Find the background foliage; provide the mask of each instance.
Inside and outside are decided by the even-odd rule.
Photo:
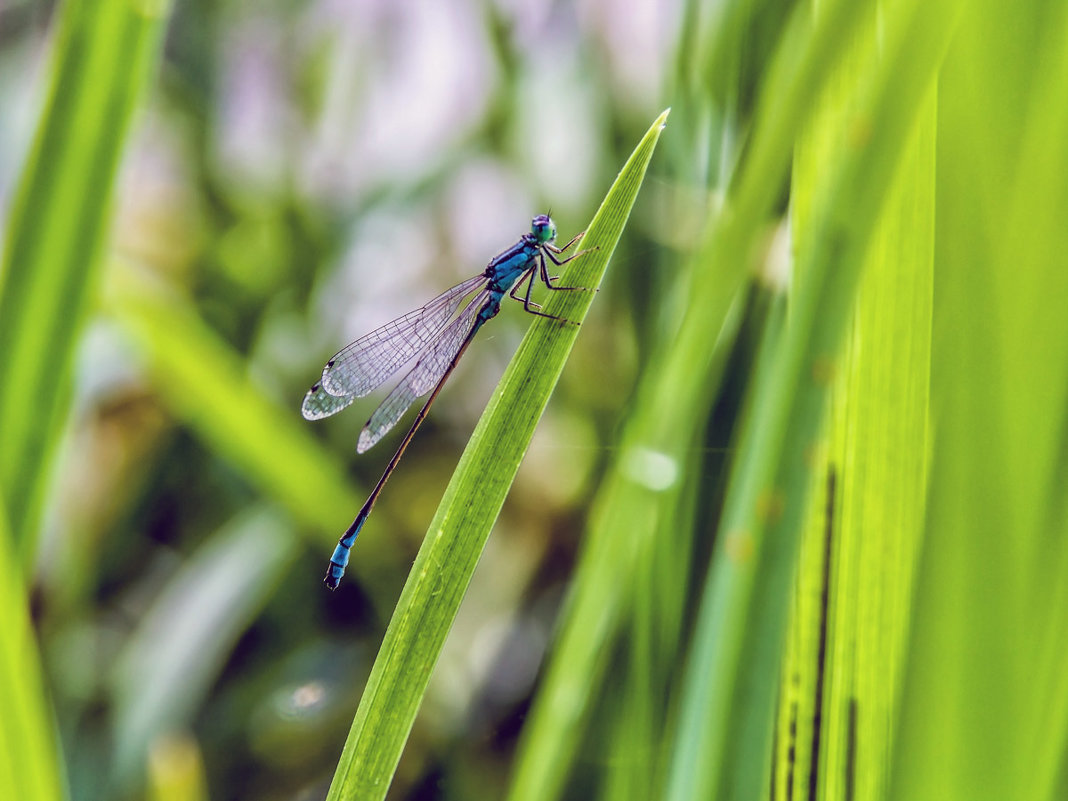
[[[411,651],[423,674],[384,665],[419,710],[395,774],[387,744],[369,746],[380,767],[358,796],[339,778],[335,798],[1061,798],[1068,794],[1068,467],[1068,228],[1061,219],[1068,189],[1068,13],[1062,3],[850,2],[445,3],[409,9],[385,2],[256,5],[69,0],[0,6],[0,620],[0,796],[24,799],[319,798],[326,796],[370,671],[427,526],[433,519],[466,441],[525,331],[541,335],[519,308],[506,308],[473,346],[376,507],[338,594],[319,585],[332,546],[387,460],[392,443],[356,459],[353,445],[366,407],[315,426],[299,419],[299,399],[334,349],[478,270],[550,206],[565,239],[588,224],[624,162],[663,107],[673,108],[641,192],[503,508],[472,513],[490,535],[472,576],[457,561],[438,565],[444,650]],[[490,407],[523,408],[525,383],[506,379]],[[500,451],[524,451],[520,431]]]

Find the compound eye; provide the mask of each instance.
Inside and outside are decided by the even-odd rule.
[[[537,240],[542,243],[552,241],[555,237],[555,226],[551,219],[546,215],[539,215],[532,220],[532,233]]]

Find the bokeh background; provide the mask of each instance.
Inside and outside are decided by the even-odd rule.
[[[406,426],[357,459],[357,432],[385,389],[326,422],[303,421],[300,400],[337,348],[477,272],[550,209],[564,242],[590,222],[625,160],[661,111],[673,108],[624,232],[437,662],[387,797],[394,799],[1056,799],[1068,796],[1068,269],[1068,148],[1068,7],[1062,2],[667,0],[234,3],[95,0],[0,3],[0,747],[0,799],[323,799],[402,587],[464,445],[531,321],[510,303],[474,342],[374,509],[338,593],[320,585],[331,548],[376,481]],[[341,772],[330,798],[355,797]]]
[[[321,463],[332,483],[302,494],[323,504],[321,511],[301,512],[277,497],[277,487],[230,457],[246,431],[210,431],[211,403],[191,410],[165,367],[151,366],[105,304],[94,310],[77,353],[75,393],[50,495],[36,567],[36,618],[74,798],[120,798],[140,792],[147,758],[192,746],[202,754],[212,797],[311,798],[323,796],[373,657],[415,552],[464,443],[529,320],[509,303],[468,354],[379,502],[349,577],[334,595],[319,584],[330,550],[391,455],[398,435],[357,460],[354,450],[358,430],[384,392],[325,424],[302,422],[298,404],[328,357],[343,344],[483,269],[488,259],[529,230],[531,216],[551,209],[565,240],[586,225],[630,149],[661,108],[681,12],[678,3],[584,3],[192,3],[175,3],[160,63],[123,155],[102,293],[130,280],[162,286],[195,311],[210,348],[233,356],[234,384],[210,392],[241,393],[248,382]],[[521,472],[438,668],[400,771],[395,797],[434,797],[434,788],[451,784],[453,797],[478,797],[503,776],[573,561],[582,515],[631,389],[640,349],[634,321],[650,313],[666,262],[651,207],[667,184],[654,177]],[[29,1],[0,8],[0,203],[8,206],[44,98],[56,6]],[[293,484],[317,477],[287,474],[284,441],[257,449]]]

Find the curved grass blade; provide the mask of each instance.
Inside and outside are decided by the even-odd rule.
[[[71,368],[76,342],[96,283],[109,230],[115,177],[134,112],[155,65],[169,3],[130,3],[125,0],[89,0],[59,4],[48,98],[9,216],[0,275],[0,454],[0,490],[7,505],[12,533],[22,554],[32,553],[45,485],[70,396]]]
[[[492,527],[540,417],[578,334],[578,327],[539,317],[534,321],[488,405],[456,469],[405,586],[374,665],[330,789],[328,799],[381,799],[385,796],[433,669]],[[597,287],[619,240],[668,114],[666,110],[653,124],[623,168],[587,230],[581,247],[597,249],[568,265],[560,279],[564,285]],[[552,293],[544,311],[574,321],[583,320],[593,298],[593,292]]]

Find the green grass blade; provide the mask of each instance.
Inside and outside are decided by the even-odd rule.
[[[331,786],[329,799],[384,799],[431,674],[492,527],[540,417],[577,336],[579,328],[539,318],[531,326],[488,405],[453,476],[408,579],[374,665]],[[564,285],[597,287],[623,230],[667,116],[666,111],[653,124],[620,173],[587,230],[580,247],[597,249],[569,264],[562,277]],[[583,321],[594,294],[575,292],[552,296],[545,311],[576,321]]]
[[[579,741],[593,699],[604,694],[602,675],[630,610],[642,626],[634,590],[656,581],[656,591],[643,594],[656,605],[657,648],[669,663],[681,650],[677,642],[686,595],[693,521],[686,479],[718,389],[739,321],[730,314],[786,178],[796,135],[824,76],[837,59],[835,44],[857,24],[857,3],[837,3],[815,26],[795,17],[766,80],[760,109],[723,214],[692,261],[692,283],[679,288],[683,313],[678,329],[658,343],[641,378],[633,413],[625,425],[617,454],[595,501],[572,592],[562,615],[563,623],[522,740],[509,798],[515,801],[557,798],[579,750]],[[646,747],[642,755],[649,775],[662,770],[656,763],[666,752],[662,723],[648,735],[663,754]],[[620,710],[631,703],[632,694],[616,695],[610,703]]]
[[[22,554],[33,550],[41,500],[70,394],[71,364],[77,338],[97,279],[108,236],[115,176],[134,112],[156,65],[160,38],[168,7],[166,3],[131,3],[124,0],[71,0],[58,8],[49,94],[8,220],[0,279],[0,432],[0,487],[9,512],[12,533]]]
[[[936,97],[932,90],[921,104],[918,128],[897,169],[864,266],[856,306],[832,392],[826,447],[821,446],[802,534],[798,582],[779,696],[773,769],[776,798],[881,798],[885,792],[910,621],[909,596],[926,510],[931,323],[934,267]],[[838,123],[855,103],[854,86],[845,77],[826,93],[798,151],[794,174],[794,224],[800,238],[810,234],[810,210],[818,197],[826,165],[834,162],[849,132]],[[858,42],[841,75],[858,74],[874,50],[875,32],[871,23],[867,49]]]
[[[3,797],[28,801],[59,801],[63,796],[51,711],[46,701],[43,676],[26,598],[22,567],[13,547],[2,502],[0,502],[0,632],[0,705],[0,787]]]
[[[968,3],[939,86],[939,187],[935,327],[932,367],[933,444],[928,521],[914,600],[914,625],[897,740],[890,798],[1061,799],[1068,797],[1068,562],[1068,319],[1064,312],[1068,286],[1064,255],[1068,250],[1066,163],[1068,52],[1064,47],[1068,6],[1027,5],[1009,10],[993,2]]]
[[[272,402],[250,378],[244,360],[204,323],[190,301],[180,294],[154,284],[131,269],[116,269],[106,300],[106,310],[112,313],[145,357],[164,403],[214,450],[240,469],[261,491],[283,504],[295,519],[336,536],[337,523],[363,502],[350,486],[341,463],[317,443],[295,413],[299,408],[299,397],[288,410]]]
[[[804,248],[798,254],[798,290],[771,370],[757,378],[750,418],[743,433],[720,528],[715,557],[702,600],[680,706],[681,712],[666,797],[675,801],[696,798],[756,798],[766,794],[773,714],[787,611],[792,591],[804,503],[813,479],[812,449],[819,441],[825,403],[862,264],[906,142],[913,133],[917,110],[931,85],[953,29],[955,4],[904,3],[886,8],[880,57],[858,81],[858,110],[849,117],[855,136],[830,174]]]

